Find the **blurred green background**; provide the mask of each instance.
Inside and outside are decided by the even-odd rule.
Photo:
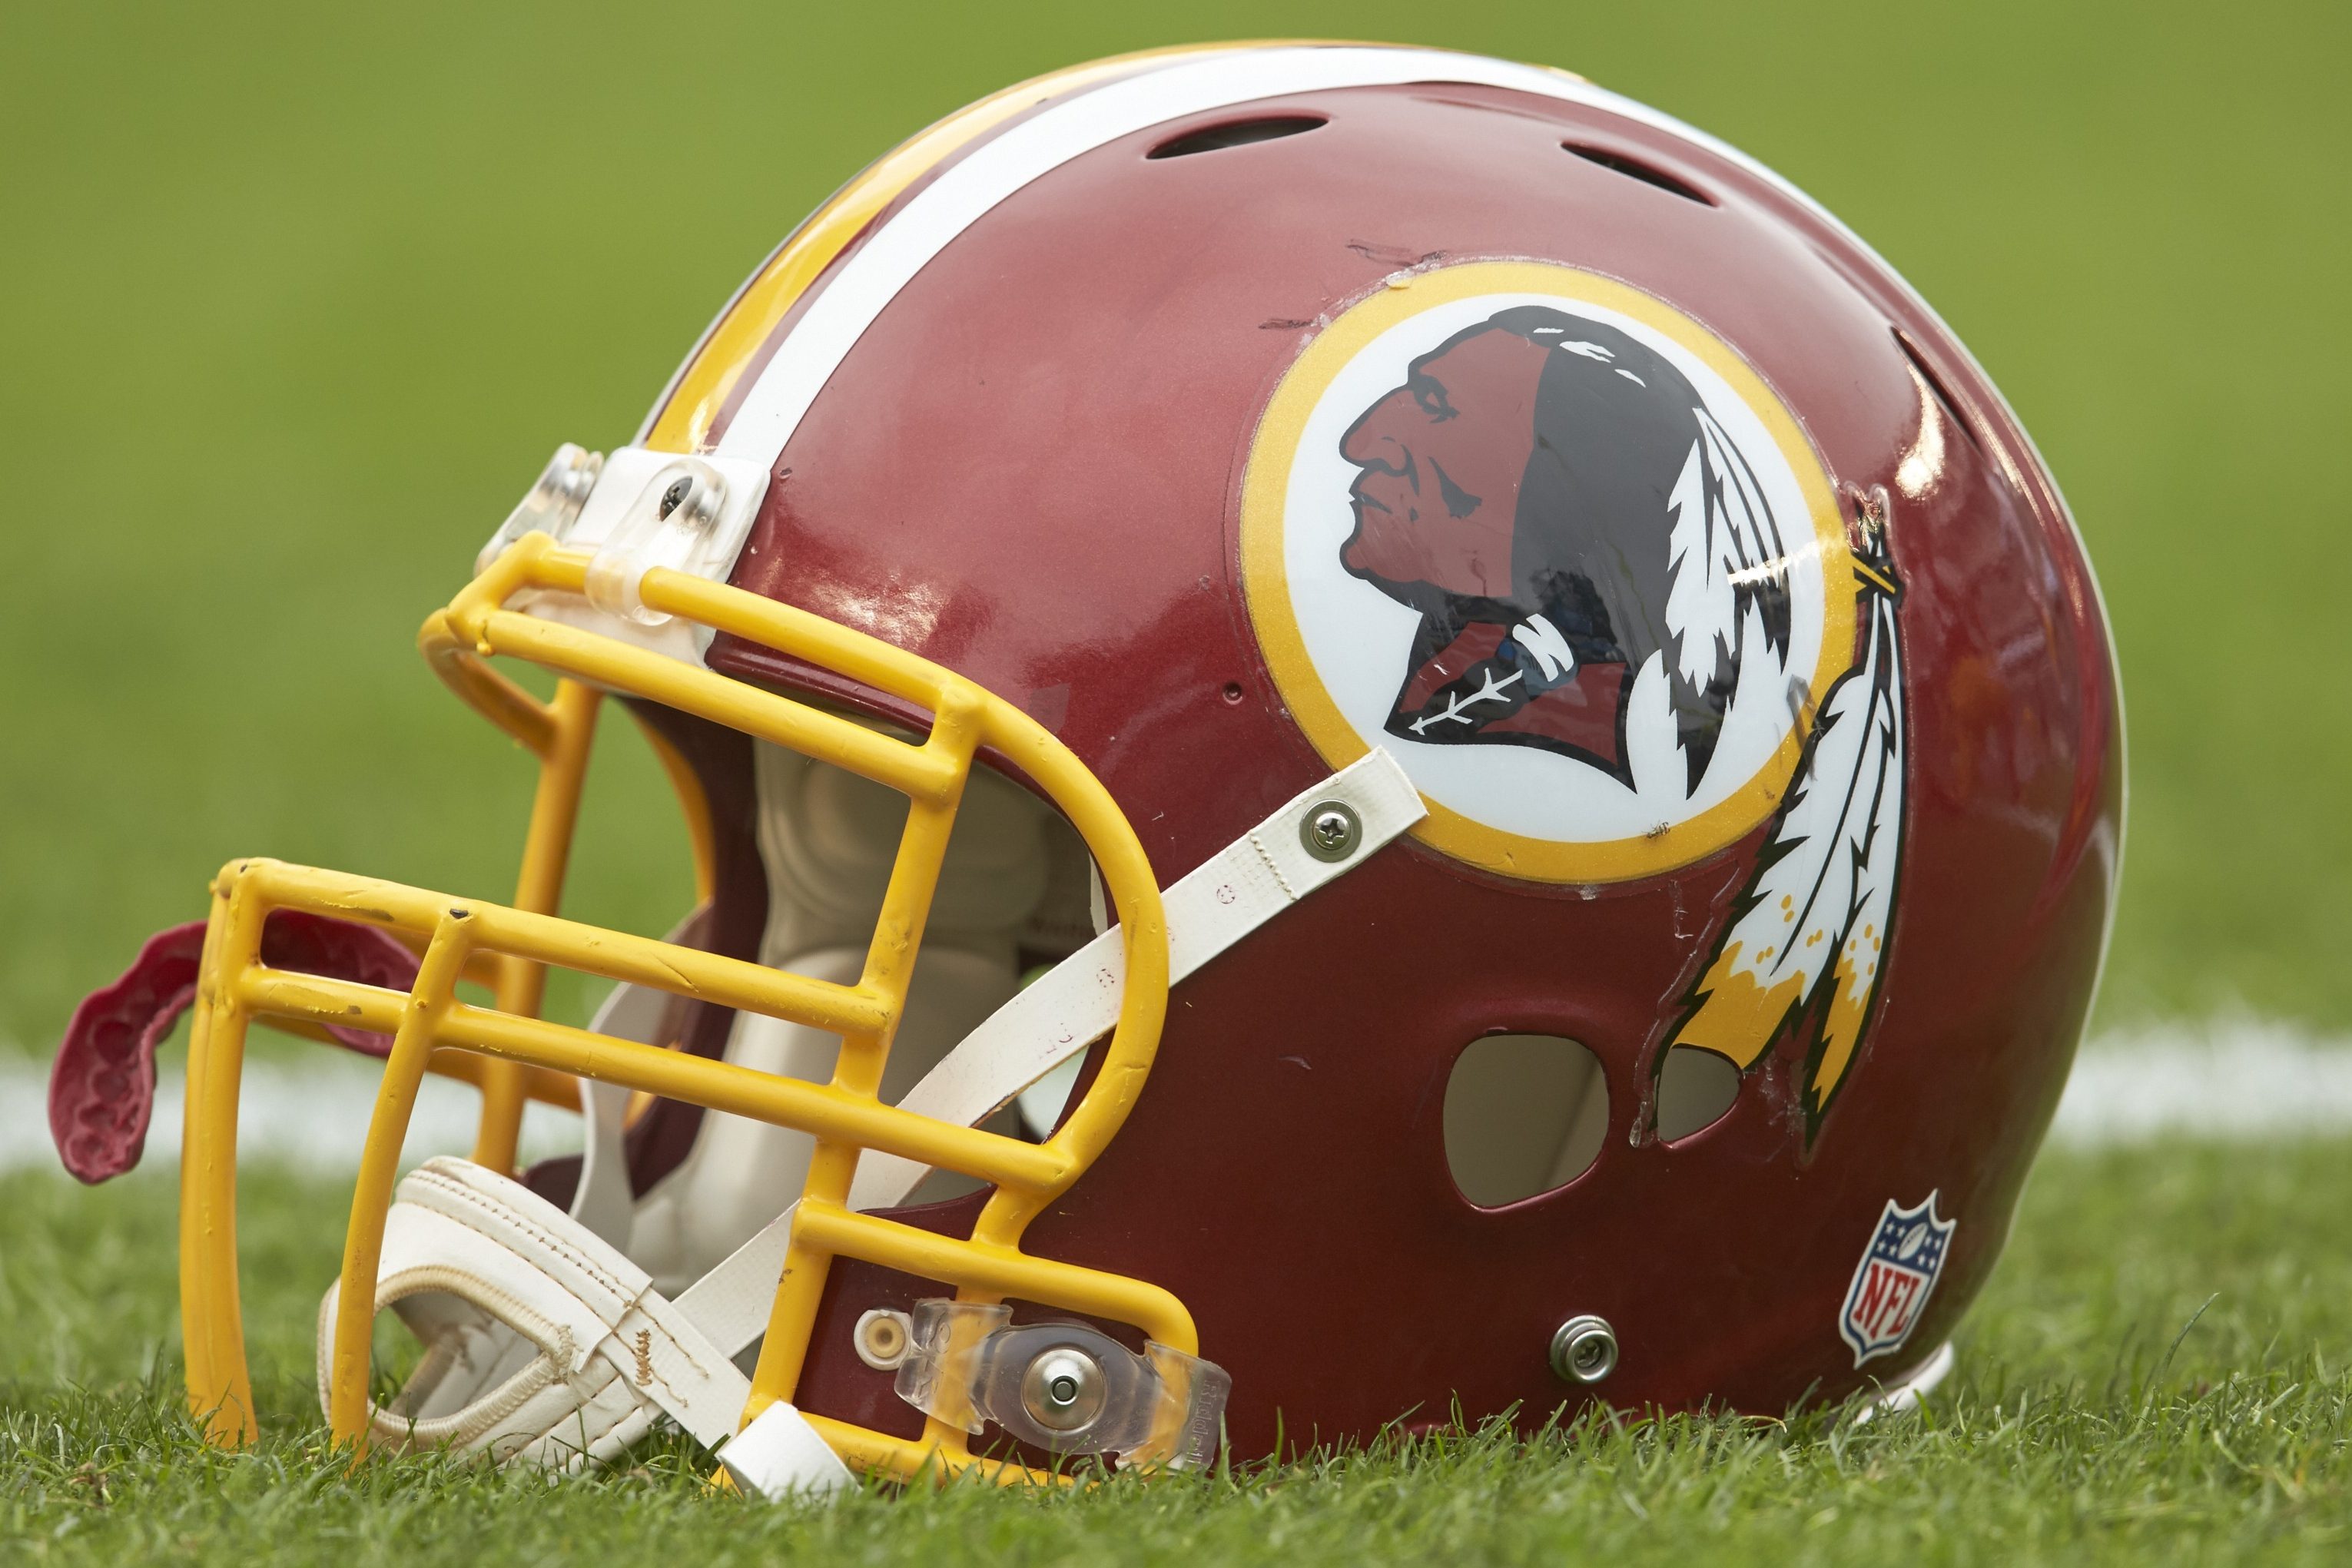
[[[411,642],[557,440],[620,443],[716,307],[796,219],[870,157],[962,101],[1065,62],[1165,42],[1281,34],[1424,41],[1564,66],[1676,113],[1764,158],[1846,218],[1936,303],[2009,393],[2064,486],[2105,579],[2129,694],[2133,816],[2125,899],[2102,1016],[2110,1022],[2245,1008],[2335,1030],[2352,1025],[2352,697],[2337,659],[2351,622],[2328,549],[2346,526],[2347,153],[2352,151],[2352,6],[2289,1],[2094,6],[2010,0],[1948,7],[1684,0],[1635,6],[1546,3],[882,5],[36,6],[0,7],[0,432],[14,496],[0,533],[0,1040],[46,1050],[79,992],[113,974],[151,928],[203,913],[205,878],[232,853],[267,852],[464,890],[508,886],[530,789],[524,760],[441,692]],[[633,741],[601,758],[572,910],[655,930],[687,901],[683,842],[653,767]]]

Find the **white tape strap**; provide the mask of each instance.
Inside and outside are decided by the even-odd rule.
[[[854,1487],[855,1482],[844,1463],[801,1413],[787,1402],[771,1405],[719,1449],[717,1456],[727,1474],[742,1491],[775,1501],[787,1498],[828,1495]]]
[[[1180,982],[1280,912],[1361,863],[1425,815],[1427,810],[1403,770],[1383,748],[1376,750],[1304,793],[1165,891],[1163,904],[1170,941],[1170,984]],[[1114,1027],[1124,990],[1125,963],[1122,933],[1113,926],[1022,991],[950,1051],[900,1102],[902,1109],[954,1124],[974,1125]],[[862,1155],[848,1203],[855,1210],[887,1207],[902,1203],[930,1167],[870,1149]],[[1301,832],[1310,814],[1330,801],[1347,805],[1361,823],[1359,843],[1344,860],[1325,861],[1307,852]]]

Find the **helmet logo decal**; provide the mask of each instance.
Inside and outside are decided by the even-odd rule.
[[[1387,747],[1431,806],[1413,833],[1434,849],[1486,871],[1529,881],[1589,884],[1662,875],[1737,845],[1769,824],[1749,880],[1716,931],[1665,1044],[1706,1048],[1748,1069],[1791,1026],[1803,1025],[1808,1123],[1816,1130],[1874,1008],[1901,850],[1904,726],[1895,575],[1885,547],[1883,493],[1864,503],[1860,549],[1823,462],[1781,399],[1731,347],[1690,316],[1629,286],[1569,267],[1528,262],[1473,262],[1405,274],[1334,319],[1303,348],[1260,420],[1244,483],[1240,550],[1251,617],[1277,688],[1309,740],[1334,767]]]
[[[1432,806],[1417,835],[1454,858],[1514,878],[1580,885],[1653,876],[1703,859],[1744,839],[1779,810],[1796,774],[1811,717],[1853,661],[1855,597],[1845,525],[1825,468],[1783,402],[1730,347],[1689,316],[1626,285],[1569,267],[1527,262],[1472,262],[1402,275],[1324,327],[1285,376],[1258,427],[1244,486],[1241,557],[1252,620],[1282,698],[1325,759],[1341,767],[1376,744],[1393,752]]]
[[[1940,1219],[1935,1212],[1938,1192],[1931,1191],[1924,1202],[1906,1209],[1889,1200],[1885,1205],[1875,1231],[1854,1271],[1839,1319],[1839,1332],[1854,1353],[1854,1365],[1897,1350],[1906,1342],[1940,1276],[1957,1219]]]
[[[1342,568],[1421,616],[1405,679],[1385,727],[1390,735],[1433,744],[1521,744],[1556,749],[1637,789],[1625,734],[1638,680],[1657,654],[1684,777],[1666,780],[1688,798],[1711,761],[1751,638],[1768,675],[1782,674],[1790,632],[1785,547],[1756,472],[1681,371],[1638,339],[1591,317],[1546,306],[1514,306],[1468,326],[1410,363],[1403,382],[1380,397],[1342,437],[1341,454],[1359,471],[1349,489],[1356,528],[1339,552]],[[1769,704],[1778,680],[1760,683]]]
[[[1714,1050],[1746,1069],[1791,1023],[1801,1025],[1808,1134],[1814,1133],[1851,1064],[1877,998],[1899,872],[1906,730],[1895,612],[1901,595],[1885,545],[1886,495],[1877,487],[1858,500],[1864,545],[1853,566],[1865,609],[1861,661],[1836,682],[1813,725],[1800,774],[1694,991],[1672,1044]]]

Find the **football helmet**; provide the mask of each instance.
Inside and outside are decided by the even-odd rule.
[[[340,1280],[321,1308],[320,1391],[340,1442],[457,1444],[559,1465],[605,1458],[667,1419],[758,1490],[839,1486],[853,1469],[1045,1475],[1072,1454],[1167,1467],[1499,1414],[1527,1427],[1587,1406],[1756,1410],[1925,1386],[1996,1260],[2094,995],[2117,877],[2125,779],[2116,678],[2096,586],[2057,489],[2011,411],[1951,332],[1864,243],[1782,180],[1704,133],[1562,72],[1423,48],[1282,44],[1178,49],[1079,66],[977,102],[867,167],[797,228],[719,315],[625,447],[561,450],[421,640],[435,672],[539,759],[538,802],[509,904],[256,859],[220,873],[208,922],[167,933],[75,1016],[53,1081],[52,1122],[68,1166],[95,1180],[136,1160],[163,1028],[193,1000],[181,1252],[189,1395],[221,1441],[251,1434],[232,1225],[239,1059],[255,1019],[384,1057]],[[691,827],[701,902],[661,939],[568,921],[558,898],[598,708],[616,700],[653,740]],[[479,1085],[473,1157],[396,1169],[406,1117],[425,1072]],[[371,1327],[391,1309],[425,1346],[397,1400],[370,1403]],[[582,1154],[515,1169],[526,1099],[581,1113]],[[549,965],[614,982],[588,1029],[538,1017]],[[492,668],[502,658],[555,672],[548,702]]]

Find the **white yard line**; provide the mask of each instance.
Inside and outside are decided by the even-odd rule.
[[[381,1070],[376,1062],[351,1054],[321,1052],[310,1062],[247,1061],[238,1117],[240,1151],[324,1172],[353,1171],[373,1107]],[[47,1122],[47,1064],[12,1055],[0,1058],[0,1171],[31,1167],[59,1168]],[[468,1086],[429,1077],[422,1086],[404,1152],[404,1165],[413,1165],[435,1154],[465,1152],[471,1147],[478,1097]],[[182,1140],[184,1080],[175,1061],[160,1064],[155,1106],[140,1166],[142,1172],[175,1169]],[[533,1104],[527,1110],[523,1141],[526,1158],[578,1147],[570,1115]]]
[[[2295,1026],[2240,1019],[2195,1025],[2154,1026],[2105,1034],[2084,1046],[2051,1131],[2053,1145],[2078,1148],[2135,1144],[2178,1136],[2227,1142],[2298,1135],[2337,1135],[2352,1130],[2352,1037],[2318,1035]],[[259,1061],[247,1065],[240,1122],[244,1151],[323,1171],[352,1170],[372,1110],[378,1069],[361,1058],[324,1054],[304,1065]],[[58,1167],[47,1124],[47,1065],[0,1047],[0,1170]],[[435,1153],[465,1151],[471,1144],[474,1093],[445,1080],[426,1082],[404,1150],[407,1164]],[[182,1099],[176,1063],[168,1063],[159,1090],[142,1167],[168,1172],[179,1155]],[[525,1154],[532,1156],[574,1146],[569,1116],[534,1105],[525,1124]]]
[[[2286,1135],[2329,1135],[2352,1131],[2352,1037],[2317,1035],[2298,1026],[2239,1018],[2193,1025],[2152,1026],[2105,1034],[2087,1044],[2078,1059],[2053,1126],[2053,1141],[2064,1145],[2095,1147],[2183,1135],[2218,1142],[2247,1142]]]

